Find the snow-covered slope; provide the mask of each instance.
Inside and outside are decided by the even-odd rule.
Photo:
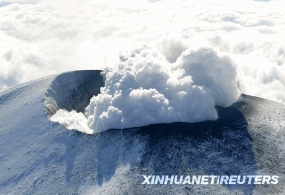
[[[0,194],[147,194],[278,194],[284,194],[285,174],[285,153],[284,144],[285,132],[283,120],[285,116],[285,106],[277,103],[254,97],[242,95],[241,101],[228,108],[218,108],[219,119],[213,122],[158,124],[134,129],[110,130],[93,135],[88,135],[75,131],[71,131],[60,125],[49,121],[48,116],[54,113],[59,108],[82,110],[87,104],[91,96],[99,93],[99,89],[103,84],[99,71],[76,71],[48,77],[13,88],[0,94]],[[143,180],[142,176],[151,174],[186,175],[196,174],[237,175],[279,175],[279,181],[277,185],[142,185]]]
[[[80,184],[72,186],[64,187],[67,184],[71,185],[72,169],[77,149],[78,133],[69,131],[62,127],[49,121],[47,115],[51,110],[46,110],[45,106],[58,105],[59,107],[68,109],[68,106],[73,106],[76,99],[85,97],[90,99],[96,92],[96,90],[91,96],[84,91],[84,87],[88,86],[92,86],[93,76],[99,75],[99,71],[78,71],[59,75],[55,75],[22,85],[11,89],[5,92],[0,95],[0,163],[1,169],[0,184],[1,182],[0,194],[52,194],[66,192],[74,192]],[[86,135],[81,135],[83,139]],[[75,106],[74,109],[79,108]]]

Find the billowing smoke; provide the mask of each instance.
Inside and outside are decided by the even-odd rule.
[[[50,120],[56,122],[57,122],[65,126],[66,126],[67,129],[72,130],[74,129],[88,134],[93,134],[94,132],[93,130],[89,128],[87,124],[87,120],[84,114],[83,113],[79,113],[73,110],[74,111],[69,112],[65,110],[60,109],[52,116]]]
[[[90,129],[99,132],[111,129],[129,128],[158,123],[185,122],[198,122],[208,120],[216,120],[218,117],[215,106],[221,106],[226,107],[231,105],[238,99],[240,92],[237,86],[237,80],[236,67],[229,57],[222,55],[210,48],[203,48],[196,50],[188,49],[182,52],[180,56],[176,59],[170,59],[176,63],[170,63],[168,58],[157,50],[147,47],[141,48],[120,56],[120,62],[114,69],[106,68],[103,73],[105,78],[105,87],[101,88],[101,93],[91,99],[85,114],[86,118],[82,118],[83,114],[74,112],[70,113],[61,110],[51,117],[51,121],[56,121],[70,128],[74,128],[87,133],[92,133]]]

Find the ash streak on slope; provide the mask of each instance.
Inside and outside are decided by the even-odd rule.
[[[158,51],[148,47],[144,47],[133,51],[120,57],[121,61],[115,69],[106,69],[103,73],[105,77],[105,87],[101,88],[101,93],[91,99],[85,113],[86,117],[81,113],[60,110],[50,118],[54,122],[58,122],[64,125],[69,129],[75,129],[87,133],[101,132],[110,129],[118,129],[142,126],[159,123],[184,122],[197,122],[209,120],[216,120],[218,116],[215,106],[227,107],[236,102],[240,94],[237,84],[236,66],[228,57],[208,48],[203,48],[196,50],[189,49],[182,52],[174,63],[170,63],[165,56]]]

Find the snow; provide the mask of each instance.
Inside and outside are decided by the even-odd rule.
[[[89,135],[76,131],[68,130],[60,124],[51,122],[48,118],[49,111],[45,108],[46,98],[59,108],[72,109],[78,101],[88,97],[83,95],[93,82],[87,82],[99,73],[95,71],[78,71],[48,77],[18,86],[0,93],[0,194],[144,194],[203,194],[215,192],[217,194],[284,194],[285,179],[283,170],[285,159],[285,150],[284,146],[285,130],[283,123],[285,109],[283,105],[254,97],[243,96],[239,102],[227,108],[218,107],[219,120],[199,123],[176,123],[152,125],[133,129],[109,130],[93,135]],[[193,174],[243,174],[262,174],[279,176],[279,185],[242,185],[238,186],[216,185],[196,185],[192,186],[168,185],[140,185],[143,180],[142,175],[150,174],[180,174],[184,175]],[[80,99],[76,100],[70,98],[75,94]],[[84,105],[75,108],[79,111]],[[65,96],[67,101],[63,102]]]
[[[86,83],[92,85],[87,79],[91,75],[96,75],[97,71],[78,71],[60,75],[55,75],[25,84],[1,93],[0,98],[0,146],[1,150],[0,157],[1,174],[0,179],[0,194],[61,194],[65,193],[70,194],[78,191],[80,186],[88,185],[93,186],[100,181],[102,186],[103,181],[98,178],[102,174],[106,183],[114,175],[113,166],[119,155],[114,147],[120,148],[124,144],[130,147],[129,151],[121,151],[123,156],[121,165],[124,171],[130,165],[135,163],[142,148],[142,146],[139,141],[135,139],[131,141],[127,139],[123,139],[119,134],[112,135],[108,135],[103,139],[97,136],[92,137],[73,131],[67,131],[63,126],[50,122],[48,118],[45,102],[45,98],[50,97],[51,91],[56,92],[58,96],[68,97],[73,89],[78,89]],[[66,94],[62,93],[58,94],[54,85],[59,85],[58,80],[63,84],[69,84],[69,91],[65,85]],[[114,140],[109,145],[105,140]],[[100,168],[103,165],[107,167]],[[56,98],[60,101],[60,97]]]

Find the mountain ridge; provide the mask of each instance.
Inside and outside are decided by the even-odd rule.
[[[285,132],[283,120],[285,116],[285,106],[281,104],[248,95],[242,95],[240,101],[227,108],[218,107],[219,119],[215,121],[211,121],[196,123],[183,123],[157,124],[128,129],[116,130],[110,130],[93,135],[88,135],[75,131],[66,130],[63,126],[48,120],[48,114],[52,114],[59,108],[82,110],[89,97],[98,93],[103,82],[99,71],[77,71],[54,75],[18,86],[0,93],[0,164],[1,168],[0,189],[0,194],[70,194],[74,193],[83,194],[172,194],[204,194],[208,193],[223,194],[271,194],[284,193],[284,180],[285,153],[284,144]],[[212,174],[221,175],[248,174],[279,175],[279,181],[277,185],[154,185],[142,185],[143,179],[142,175],[167,175]],[[88,94],[85,90],[92,90]],[[84,103],[78,106],[79,101]],[[60,98],[56,96],[60,92]]]

